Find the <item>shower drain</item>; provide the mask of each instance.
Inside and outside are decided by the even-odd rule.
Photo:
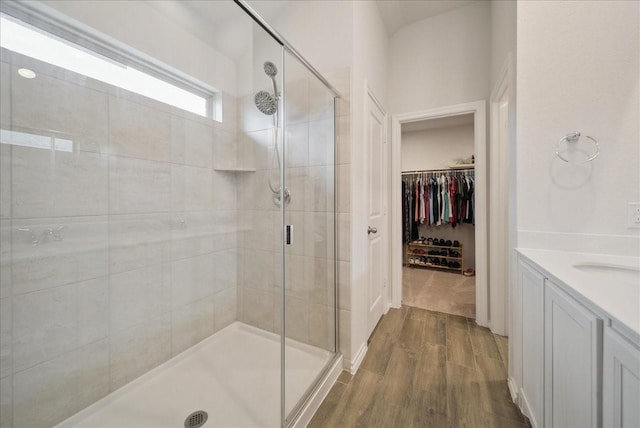
[[[192,413],[185,419],[184,428],[198,428],[204,425],[208,419],[208,415],[206,411],[200,410]]]

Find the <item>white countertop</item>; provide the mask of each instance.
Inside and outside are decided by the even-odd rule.
[[[569,289],[570,294],[576,294],[604,311],[612,318],[623,324],[640,336],[640,283],[632,276],[630,271],[622,272],[613,270],[585,269],[576,268],[574,265],[588,263],[605,264],[630,267],[634,269],[640,269],[640,258],[635,257],[567,252],[537,249],[517,248],[519,253],[544,270],[552,281],[558,281],[564,283]]]

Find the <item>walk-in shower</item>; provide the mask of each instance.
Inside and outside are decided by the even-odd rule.
[[[334,119],[336,92],[242,2],[226,1],[131,1],[1,2],[0,287],[0,426],[5,427],[268,427],[285,427],[304,419],[320,383],[339,368],[336,327]]]

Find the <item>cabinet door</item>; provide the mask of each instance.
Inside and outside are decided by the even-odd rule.
[[[551,428],[586,427],[598,427],[600,423],[600,403],[598,397],[600,390],[599,372],[600,368],[600,349],[602,341],[602,321],[547,279],[545,293],[545,426]]]
[[[640,427],[640,351],[610,328],[606,328],[604,335],[603,366],[603,427]]]
[[[520,263],[521,296],[522,300],[521,306],[522,320],[522,372],[521,403],[524,411],[529,418],[534,428],[543,426],[543,402],[544,380],[543,370],[544,364],[543,346],[544,320],[544,276],[525,263]]]

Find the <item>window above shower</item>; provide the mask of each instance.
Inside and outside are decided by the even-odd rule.
[[[0,46],[5,49],[76,73],[198,115],[222,122],[221,96],[218,90],[166,65],[144,59],[142,54],[131,51],[124,52],[121,46],[115,46],[110,42],[91,35],[74,35],[75,43],[28,25],[17,19],[1,14],[0,19]],[[28,79],[37,78],[37,72],[27,68],[20,68],[17,73],[22,77]]]

